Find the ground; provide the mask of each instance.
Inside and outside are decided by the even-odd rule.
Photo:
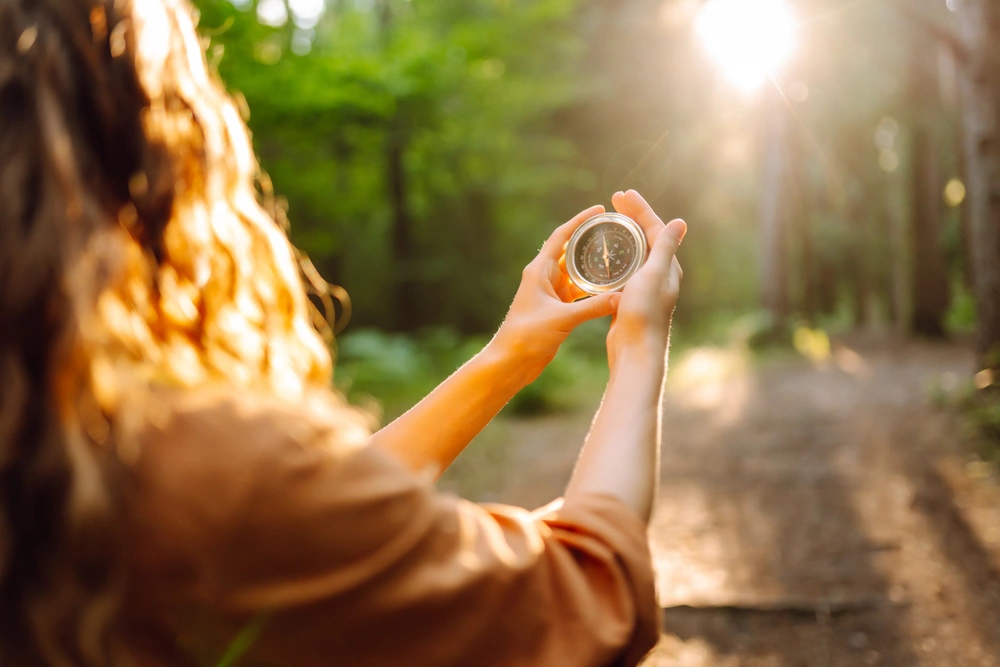
[[[1000,489],[985,467],[970,462],[959,417],[935,405],[931,397],[971,376],[973,356],[962,346],[903,343],[889,339],[856,339],[836,342],[831,355],[813,361],[789,356],[756,363],[738,349],[703,348],[691,351],[674,361],[666,399],[662,487],[650,532],[665,617],[661,642],[644,667],[794,667],[857,666],[1000,667]],[[528,420],[500,420],[488,430],[447,476],[442,484],[484,498],[537,507],[561,492],[593,411]]]

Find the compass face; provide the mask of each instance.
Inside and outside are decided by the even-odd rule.
[[[567,271],[572,281],[585,292],[596,294],[620,289],[643,263],[646,255],[646,241],[642,230],[634,221],[620,214],[607,213],[596,216],[582,224],[570,240],[567,250]]]
[[[616,282],[631,268],[635,260],[637,248],[630,232],[617,223],[608,222],[597,225],[583,235],[578,246],[576,261],[584,278],[595,285],[606,285]]]

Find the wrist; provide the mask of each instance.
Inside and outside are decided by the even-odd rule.
[[[665,374],[668,342],[665,338],[651,336],[627,344],[609,345],[609,361],[611,361],[611,371],[613,375],[617,372],[622,371],[633,373],[637,370],[646,371],[648,375],[661,377]]]
[[[500,329],[483,351],[491,358],[504,363],[513,371],[526,378],[525,384],[530,384],[544,369],[552,357],[544,358],[544,352],[539,349],[538,336],[528,332],[521,331],[505,324]]]
[[[499,386],[511,386],[518,390],[531,383],[540,373],[524,348],[515,341],[497,334],[473,360],[485,373],[495,378]]]
[[[626,359],[640,363],[651,363],[664,360],[669,344],[669,334],[648,333],[640,336],[618,337],[613,334],[608,338],[608,352],[619,359]]]

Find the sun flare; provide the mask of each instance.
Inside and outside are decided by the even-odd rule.
[[[795,35],[795,23],[790,9],[784,0],[709,0],[702,8],[697,17],[696,30],[709,53],[717,60],[727,77],[738,87],[748,92],[757,88],[786,61],[794,49]]]

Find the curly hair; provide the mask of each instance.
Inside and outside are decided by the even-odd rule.
[[[187,0],[0,0],[0,579],[0,665],[104,665],[114,663],[116,618],[125,586],[116,521],[122,509],[122,474],[137,452],[124,427],[136,392],[155,383],[188,388],[216,381],[293,397],[330,382],[332,363],[305,292],[294,250],[273,215],[262,204],[260,174],[239,109],[208,69]]]

